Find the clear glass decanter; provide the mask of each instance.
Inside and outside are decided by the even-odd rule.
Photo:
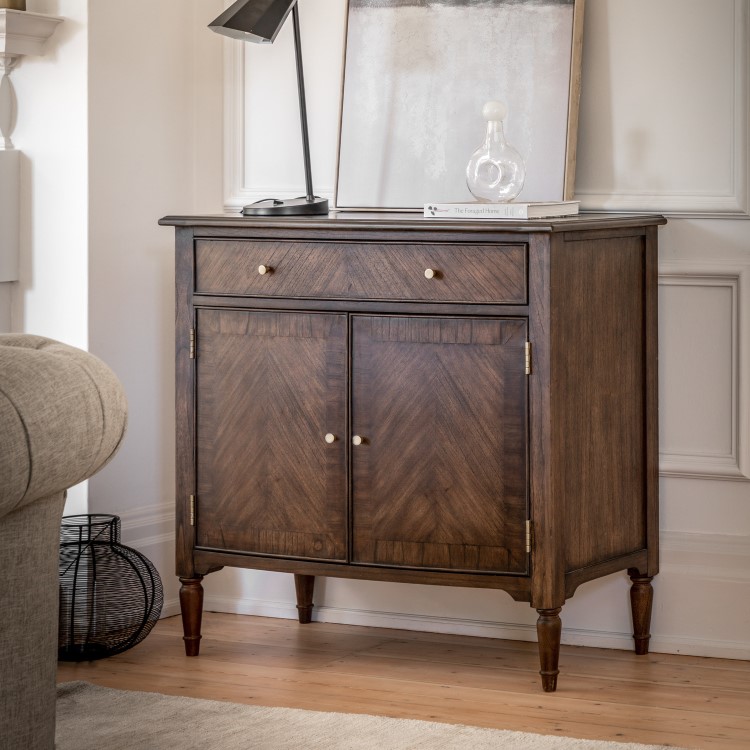
[[[513,200],[522,190],[525,178],[525,166],[523,158],[505,139],[503,123],[508,110],[502,102],[492,101],[484,105],[482,114],[487,123],[485,142],[473,153],[466,169],[467,186],[474,197],[481,202],[507,202]]]

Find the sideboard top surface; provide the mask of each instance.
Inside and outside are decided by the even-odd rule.
[[[161,226],[226,228],[231,229],[309,229],[333,231],[337,229],[350,230],[354,229],[387,231],[393,230],[460,232],[469,230],[474,233],[548,233],[593,230],[604,230],[612,228],[639,227],[666,224],[666,218],[656,214],[630,215],[590,213],[567,217],[533,220],[462,220],[428,218],[416,213],[366,212],[331,212],[328,216],[312,217],[245,217],[238,213],[199,215],[167,216],[158,221]]]

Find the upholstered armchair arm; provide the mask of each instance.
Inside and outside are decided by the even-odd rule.
[[[127,410],[123,389],[109,368],[91,354],[49,339],[28,335],[0,335],[0,568],[3,572],[0,587],[3,615],[0,625],[0,728],[0,748],[32,750],[53,750],[55,734],[55,686],[58,616],[58,577],[60,524],[66,489],[91,476],[112,457],[124,435]]]
[[[0,335],[0,518],[40,498],[44,498],[67,489],[91,476],[113,456],[125,432],[127,408],[122,386],[108,367],[94,356],[75,348],[43,337],[28,335]]]

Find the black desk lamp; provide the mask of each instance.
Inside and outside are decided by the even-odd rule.
[[[328,213],[328,201],[313,195],[308,129],[305,97],[297,0],[238,0],[210,24],[209,28],[218,33],[240,40],[259,43],[273,43],[290,12],[293,16],[296,63],[304,162],[306,182],[306,196],[288,200],[266,199],[244,207],[242,213],[247,216],[315,215]]]

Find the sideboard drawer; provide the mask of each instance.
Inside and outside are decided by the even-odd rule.
[[[197,293],[218,295],[400,300],[497,304],[527,304],[527,252],[524,244],[484,245],[449,245],[419,244],[411,245],[365,244],[351,245],[343,243],[206,240],[197,240],[195,246],[195,288]]]

